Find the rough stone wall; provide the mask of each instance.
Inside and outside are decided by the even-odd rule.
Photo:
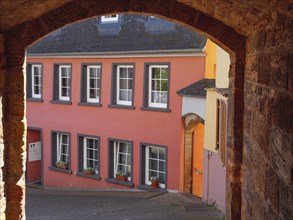
[[[6,199],[4,195],[4,180],[3,176],[4,162],[4,151],[3,134],[2,116],[2,111],[0,111],[0,117],[1,121],[0,126],[0,219],[5,219],[5,214],[4,214],[6,207]],[[2,97],[0,93],[0,108],[2,108]]]
[[[3,133],[2,114],[2,97],[5,83],[4,64],[5,66],[4,49],[4,37],[2,33],[0,33],[0,219],[5,219],[6,201],[6,199],[4,193],[4,180],[3,176],[4,168],[4,146]]]
[[[243,202],[242,219],[293,219],[293,136],[293,52],[293,23],[292,19],[293,15],[293,8],[281,5],[270,12],[270,14],[254,27],[249,34],[247,46],[248,50],[245,77],[245,97],[243,171],[243,188],[242,192]]]
[[[0,81],[4,84],[2,91],[2,105],[3,113],[2,121],[3,125],[4,149],[4,174],[6,207],[5,214],[7,219],[20,219],[25,218],[24,208],[25,196],[25,180],[24,176],[25,168],[26,154],[25,150],[26,134],[25,103],[25,95],[24,91],[25,81],[23,70],[24,54],[24,48],[19,40],[17,35],[6,33],[4,37],[4,45],[5,51],[4,51],[6,62],[3,62],[3,67],[4,71],[1,72],[5,79]]]
[[[23,119],[24,113],[24,77],[21,68],[23,60],[23,48],[34,41],[42,37],[51,31],[70,23],[93,16],[111,12],[122,12],[151,13],[163,16],[171,20],[180,22],[194,28],[194,30],[202,30],[217,43],[224,48],[233,53],[232,57],[238,57],[233,62],[232,81],[237,83],[231,85],[231,89],[233,90],[232,97],[236,100],[235,105],[241,106],[234,112],[232,105],[234,123],[232,127],[232,138],[231,146],[234,146],[232,150],[230,178],[229,178],[231,197],[227,198],[228,203],[227,208],[228,218],[235,218],[241,210],[241,184],[240,175],[242,152],[243,92],[243,81],[245,58],[245,41],[244,37],[220,21],[206,15],[183,4],[169,0],[164,0],[134,1],[130,0],[116,1],[99,1],[73,1],[63,6],[34,19],[23,23],[5,32],[5,44],[7,60],[7,69],[5,90],[3,102],[4,102],[4,112],[3,116],[5,148],[5,166],[7,170],[6,180],[7,202],[6,216],[11,217],[22,216],[24,212],[23,206],[24,190],[23,175],[25,158],[24,150],[25,144],[23,138],[25,123]],[[11,135],[12,128],[17,135]],[[19,161],[16,165],[12,165],[14,161]]]

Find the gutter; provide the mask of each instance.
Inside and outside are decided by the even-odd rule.
[[[177,92],[177,94],[178,96],[187,97],[199,98],[206,99],[206,95],[201,96],[203,95],[190,94],[186,94],[180,93]]]
[[[176,57],[197,56],[206,56],[206,55],[203,49],[179,49],[177,50],[153,50],[137,51],[133,51],[101,52],[81,52],[59,53],[27,53],[27,57],[35,58],[39,57],[46,58],[54,57],[55,58],[119,58],[123,57],[123,58],[148,57]]]

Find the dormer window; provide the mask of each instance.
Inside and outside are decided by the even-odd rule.
[[[117,23],[118,21],[118,14],[112,14],[110,15],[102,16],[101,19],[101,23]]]

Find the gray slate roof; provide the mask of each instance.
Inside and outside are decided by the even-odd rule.
[[[187,96],[195,96],[206,97],[206,88],[215,88],[215,79],[207,79],[205,78],[189,85],[188,86],[183,88],[178,91],[177,92],[178,95]]]
[[[107,52],[132,52],[137,51],[166,50],[203,49],[207,39],[203,36],[172,22],[148,16],[138,15],[119,15],[119,19],[117,23],[101,23],[101,18],[99,17],[94,18],[63,27],[53,32],[44,38],[38,41],[28,48],[27,53],[30,54],[47,54],[70,53],[84,53]]]

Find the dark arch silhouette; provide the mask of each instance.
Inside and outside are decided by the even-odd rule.
[[[82,1],[72,1],[64,5],[34,19],[20,24],[4,33],[6,37],[5,45],[7,58],[7,67],[8,75],[16,74],[22,74],[22,65],[24,61],[24,52],[26,47],[52,31],[68,24],[95,16],[112,13],[132,13],[153,14],[168,20],[181,24],[201,33],[209,38],[230,53],[232,62],[230,70],[231,79],[233,83],[231,88],[232,92],[229,98],[231,100],[229,108],[232,113],[231,121],[229,123],[231,126],[229,133],[231,139],[228,143],[233,146],[232,158],[229,158],[233,168],[229,174],[230,198],[227,199],[229,209],[227,213],[233,219],[237,219],[241,211],[241,186],[240,173],[242,164],[243,124],[244,106],[243,93],[244,81],[245,49],[246,41],[244,36],[238,33],[232,28],[224,24],[224,23],[197,10],[174,0],[147,0],[149,1],[121,0],[106,1],[102,0],[84,0]],[[5,179],[12,179],[7,185],[7,190],[8,194],[7,201],[7,213],[21,213],[21,208],[19,204],[22,199],[22,195],[15,197],[9,197],[10,190],[14,191],[18,181],[22,175],[16,173],[10,166],[6,166]],[[4,99],[4,105],[9,106],[14,104],[8,99]],[[22,164],[23,159],[21,155],[24,153],[20,150],[18,163]],[[6,121],[4,128],[12,126],[14,122]],[[18,140],[16,145],[22,148],[22,140]],[[19,82],[20,88],[23,87],[23,82]],[[8,141],[14,137],[7,137],[6,144]],[[8,80],[13,83],[12,75]],[[7,118],[8,113],[4,113],[4,118]],[[6,155],[7,164],[12,164],[8,160]],[[17,192],[22,190],[17,188]]]

